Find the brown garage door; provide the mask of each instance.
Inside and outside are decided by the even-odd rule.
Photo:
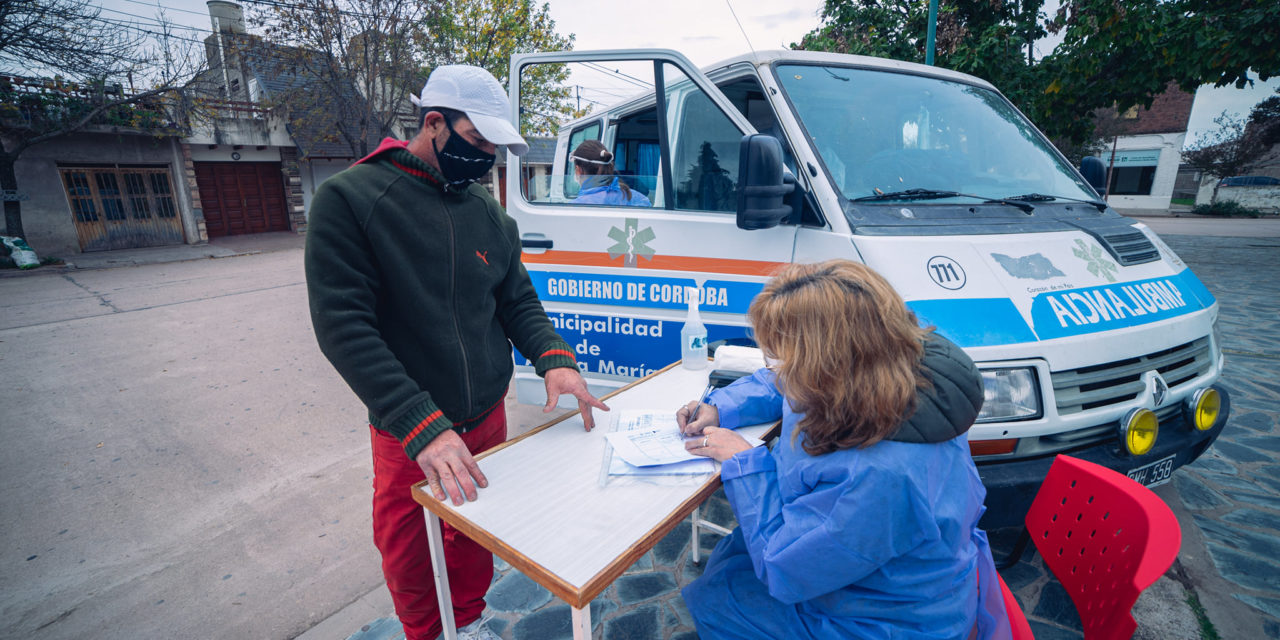
[[[224,236],[289,230],[281,163],[263,162],[237,162],[233,163],[193,163],[209,238]]]

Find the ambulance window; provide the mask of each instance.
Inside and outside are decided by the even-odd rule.
[[[568,153],[566,153],[564,172],[566,178],[564,186],[565,196],[571,198],[577,195],[579,188],[578,182],[568,178],[574,175],[573,166],[569,154],[585,140],[600,140],[601,123],[596,121],[577,128],[570,133],[568,143]]]
[[[677,67],[666,63],[664,69],[671,147],[672,182],[675,192],[675,209],[735,212],[737,204],[738,153],[743,134],[703,91],[687,79]]]
[[[656,203],[658,181],[660,174],[660,146],[658,134],[656,107],[650,107],[640,111],[622,116],[612,123],[615,129],[613,150],[618,179],[643,196],[651,203]]]
[[[794,155],[778,121],[774,111],[769,103],[759,82],[754,75],[746,75],[717,83],[718,88],[759,133],[771,136],[779,140],[783,148],[785,165],[794,173],[795,169]]]

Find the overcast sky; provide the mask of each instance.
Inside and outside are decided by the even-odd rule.
[[[577,50],[616,48],[670,48],[681,52],[699,67],[748,52],[747,38],[755,49],[786,48],[816,26],[823,0],[793,0],[789,3],[761,0],[731,0],[742,29],[735,21],[728,4],[723,0],[640,0],[632,2],[616,2],[597,0],[550,0],[550,11],[561,34],[575,34]],[[1271,95],[1280,84],[1280,79],[1274,78],[1266,83],[1256,82],[1252,88],[1245,89],[1204,87],[1198,90],[1189,125],[1188,144],[1214,126],[1212,120],[1225,110],[1243,116],[1259,101]],[[174,22],[206,30],[211,29],[206,6],[202,0],[158,0]],[[117,20],[140,20],[125,14],[135,14],[149,21],[155,14],[155,0],[100,0],[104,17]]]

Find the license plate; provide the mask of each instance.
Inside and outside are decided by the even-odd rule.
[[[1176,454],[1167,457],[1145,465],[1129,470],[1127,476],[1149,488],[1161,485],[1170,480],[1174,467],[1174,461]]]

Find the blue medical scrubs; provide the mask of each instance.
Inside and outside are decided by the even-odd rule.
[[[585,177],[574,203],[582,204],[625,205],[627,206],[652,207],[651,202],[645,195],[633,189],[630,191],[631,199],[627,200],[619,184],[619,179],[615,176],[600,175]]]
[[[782,419],[781,436],[771,451],[763,446],[735,455],[722,465],[722,480],[740,525],[717,545],[702,576],[682,591],[703,640],[876,638],[913,639],[967,639],[977,624],[979,638],[1009,638],[1009,628],[985,533],[977,528],[985,495],[963,434],[938,443],[882,441],[870,446],[811,456],[800,447],[803,436],[793,438],[799,418],[776,387],[773,372],[763,369],[711,395],[710,401],[719,409],[721,427],[730,428]]]

